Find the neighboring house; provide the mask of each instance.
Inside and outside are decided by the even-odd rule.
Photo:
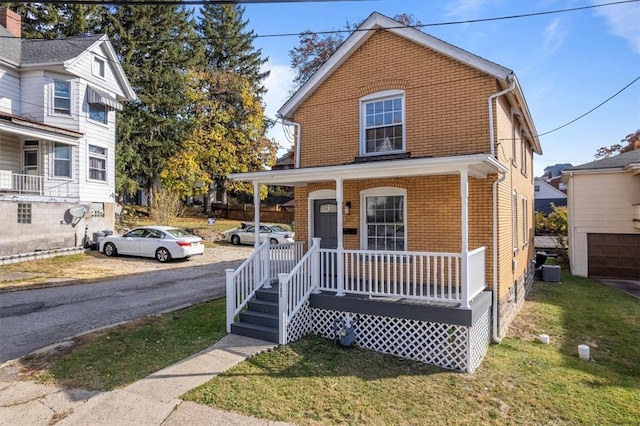
[[[296,168],[231,175],[232,179],[254,183],[257,222],[260,184],[295,186],[295,248],[260,246],[241,268],[228,274],[228,329],[233,332],[287,343],[312,332],[330,338],[344,336],[342,326],[357,318],[355,343],[361,347],[463,371],[473,371],[483,358],[491,337],[498,342],[523,304],[525,292],[533,281],[533,153],[542,153],[532,120],[515,74],[510,70],[374,12],[279,110],[280,117],[298,124]],[[268,288],[274,279],[279,280],[277,291]]]
[[[542,179],[548,184],[562,192],[566,194],[567,190],[566,186],[561,180],[561,174],[562,170],[573,167],[571,163],[565,163],[561,164],[556,164],[552,166],[549,166],[544,169],[544,175],[539,179]]]
[[[541,178],[535,178],[534,185],[535,211],[541,213],[548,214],[552,212],[552,204],[557,207],[566,206],[567,204],[567,195]]]
[[[0,256],[61,248],[81,246],[97,231],[113,230],[115,202],[115,158],[116,110],[122,109],[121,102],[135,99],[135,95],[107,37],[102,35],[51,40],[21,40],[21,16],[4,8],[0,12],[0,214],[3,224],[0,234]]]
[[[571,272],[576,275],[594,277],[607,277],[625,279],[640,280],[640,149],[567,169],[562,172],[563,180],[568,186],[569,249]]]

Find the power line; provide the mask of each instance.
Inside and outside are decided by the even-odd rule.
[[[636,78],[621,89],[599,104],[583,114],[572,120],[558,127],[546,132],[537,135],[538,137],[546,135],[561,129],[577,121],[586,116],[592,112],[596,110],[611,100],[624,91],[640,79],[640,76],[636,77]]]
[[[467,20],[438,22],[425,24],[407,25],[400,24],[396,26],[372,29],[355,29],[312,31],[315,34],[321,35],[330,34],[351,33],[355,31],[372,31],[411,28],[421,28],[498,21],[565,13],[639,2],[640,0],[623,0],[614,2],[570,8],[528,13]],[[228,1],[184,0],[185,1],[171,0],[164,1],[157,0],[131,1],[133,0],[98,1],[76,0],[50,0],[43,3],[54,4],[109,5],[147,6],[160,5],[195,5],[218,4],[237,4],[241,3],[256,4],[307,2],[304,0],[262,0]],[[131,41],[156,41],[160,42],[173,41],[212,40],[214,38],[196,37],[187,37],[180,39],[173,38],[149,40],[139,39],[134,39]],[[256,34],[254,38],[272,38],[301,36],[299,35],[305,31],[293,33]],[[308,2],[339,2],[348,0],[308,0]]]

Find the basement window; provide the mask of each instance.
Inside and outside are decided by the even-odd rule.
[[[31,224],[32,210],[32,205],[29,203],[18,203],[17,210],[17,223],[26,224]]]

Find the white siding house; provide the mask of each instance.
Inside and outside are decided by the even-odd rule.
[[[111,45],[106,35],[100,35],[50,40],[22,40],[20,29],[21,16],[3,8],[0,12],[0,216],[3,225],[0,229],[0,257],[43,250],[82,246],[98,231],[113,230],[115,205],[115,162],[116,110],[122,110],[122,103],[136,98]]]

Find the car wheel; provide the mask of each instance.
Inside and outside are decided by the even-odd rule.
[[[106,243],[103,248],[103,251],[106,256],[112,257],[117,255],[117,250],[114,244],[112,243]]]
[[[278,240],[275,238],[271,238],[270,240],[270,244],[275,245],[275,244],[279,244]]]
[[[171,255],[168,249],[164,248],[165,247],[161,247],[156,250],[155,257],[159,262],[163,263],[167,262],[171,260]]]
[[[238,235],[232,235],[231,239],[231,243],[234,245],[239,245],[241,243],[240,238]]]

